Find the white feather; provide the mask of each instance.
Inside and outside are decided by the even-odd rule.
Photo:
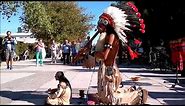
[[[127,18],[127,14],[125,14],[125,11],[123,11],[116,7],[110,6],[103,12],[107,14],[108,14],[112,17],[115,24],[115,30],[119,38],[122,42],[123,44],[128,42],[126,38],[127,37],[124,31],[127,30],[131,30],[125,26],[127,25],[128,26],[130,26],[130,24],[129,24],[127,19],[125,18]]]

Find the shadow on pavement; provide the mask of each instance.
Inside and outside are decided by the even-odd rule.
[[[185,105],[184,100],[185,102],[185,99],[180,99],[182,100],[163,100],[166,104],[170,104],[179,105]]]
[[[159,77],[163,79],[164,80],[166,81],[163,83],[175,83],[176,82],[176,78],[175,74],[168,76],[170,75],[166,76],[157,74],[158,75],[139,75],[147,78],[148,76],[148,78],[153,77],[157,77],[155,78]],[[179,82],[178,85],[183,86],[181,87],[185,87],[185,78],[184,77],[180,77],[178,78]]]
[[[99,71],[95,69],[95,71],[93,67],[91,70],[90,70],[86,68],[82,68],[84,69],[72,69],[73,71],[82,72],[95,72]]]
[[[175,105],[185,105],[185,101],[184,103],[185,99],[184,96],[185,98],[185,92],[177,93],[179,92],[149,92],[149,96],[152,98],[157,99],[162,98],[165,103],[166,101],[166,104]]]
[[[14,91],[16,92],[10,91],[0,91],[1,97],[9,98],[10,99],[16,101],[14,100],[24,101],[28,101],[26,102],[32,103],[36,105],[43,105],[45,100],[47,96],[47,94],[44,94],[44,91]]]
[[[121,67],[123,68],[119,67],[120,68],[120,72],[129,73],[150,73],[163,74],[174,74],[175,76],[175,73],[171,71],[165,71],[155,70],[151,70],[141,69],[144,67],[140,68],[136,68],[132,67],[127,69],[126,67]],[[123,69],[124,68],[126,69]]]
[[[78,105],[76,104],[80,105],[84,104],[82,105],[86,104],[86,99],[85,98],[81,98],[75,97],[77,98],[73,97],[70,104],[74,105]]]
[[[177,85],[184,87],[184,93],[185,91],[185,78],[184,77],[182,78],[178,77],[180,78],[178,78],[179,82]],[[164,80],[168,81],[166,82],[175,83],[176,81],[176,77],[174,75],[174,78],[169,78],[171,79],[167,78],[164,78]]]
[[[124,64],[119,64],[118,67],[121,68],[151,68],[149,66],[141,65],[132,64],[128,65]]]
[[[10,91],[0,91],[0,95],[1,93],[0,97],[2,97],[10,99],[14,101],[22,101],[22,103],[20,105],[26,102],[28,102],[35,105],[45,105],[45,102],[48,95],[47,94],[45,91],[14,91],[16,92]],[[72,97],[71,102],[71,104],[86,104],[86,99],[84,98]]]
[[[147,78],[148,76],[149,78],[152,77],[160,77],[167,78],[165,77],[171,78],[175,78],[175,74],[169,75],[166,76],[157,74],[158,75],[151,74],[153,75],[139,75]]]
[[[134,85],[138,85],[147,86],[151,86],[152,84],[151,83],[141,82],[135,82],[128,80],[124,81],[123,81],[120,83],[124,86],[125,85],[130,85],[130,86]]]

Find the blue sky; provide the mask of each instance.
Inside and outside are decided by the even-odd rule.
[[[5,16],[4,20],[3,17],[0,13],[1,20],[0,18],[0,22],[1,24],[0,29],[0,33],[7,33],[5,32],[9,30],[14,33],[17,32],[17,28],[21,26],[21,21],[20,23],[19,18],[22,13],[21,12],[23,11],[19,10],[17,15],[16,16],[12,16],[10,19],[10,21],[9,23]]]
[[[102,13],[104,9],[110,5],[113,1],[78,1],[80,7],[82,7],[86,8],[86,13],[91,14],[95,16],[94,21],[93,19],[92,23],[96,24],[98,20],[98,18]],[[9,30],[14,33],[17,32],[17,29],[20,25],[21,27],[21,22],[19,20],[19,16],[21,15],[21,11],[19,11],[19,14],[10,18],[10,22],[9,22],[5,19],[1,19],[4,17],[0,16],[1,18],[0,22],[1,24],[0,29],[0,33],[4,33]],[[93,31],[89,33],[91,34],[90,35],[94,34],[94,31]]]
[[[94,17],[94,21],[93,19],[92,22],[93,24],[97,24],[98,19],[101,14],[103,13],[104,9],[108,7],[109,6],[111,6],[109,5],[115,1],[78,1],[80,7],[86,8],[86,12],[85,10],[86,13],[96,16]],[[9,22],[0,15],[1,19],[0,20],[1,25],[0,28],[0,33],[7,33],[5,32],[9,30],[13,33],[16,33],[17,32],[17,28],[21,26],[21,21],[20,23],[19,18],[22,13],[21,13],[22,11],[20,10],[18,14],[16,16],[12,16],[10,19],[10,22]],[[93,29],[90,33],[91,38],[94,34],[95,32]],[[96,39],[95,42],[97,39],[96,37]]]
[[[79,6],[86,8],[86,13],[88,13],[94,15],[94,20],[92,20],[92,23],[96,25],[98,21],[100,15],[103,13],[104,9],[105,9],[109,6],[110,6],[111,3],[113,3],[113,1],[87,1],[85,2],[79,1]],[[92,37],[95,33],[94,29],[90,32],[90,36]],[[93,43],[97,43],[96,42],[98,38],[97,36],[93,42]]]

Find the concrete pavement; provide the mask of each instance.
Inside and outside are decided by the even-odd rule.
[[[55,73],[58,71],[63,71],[65,75],[69,80],[71,84],[73,89],[72,93],[73,93],[72,103],[77,105],[81,104],[85,104],[85,99],[79,99],[79,90],[85,90],[85,93],[89,92],[96,93],[97,85],[97,71],[98,67],[95,68],[95,70],[90,70],[82,68],[82,66],[76,66],[64,65],[60,62],[56,64],[50,64],[50,59],[46,59],[43,66],[36,67],[35,60],[31,60],[21,61],[15,62],[13,70],[7,70],[4,61],[1,65],[0,76],[1,76],[0,83],[1,81],[0,94],[0,104],[11,105],[43,105],[44,101],[47,96],[46,92],[48,88],[55,88],[58,82],[54,78]],[[175,88],[171,88],[175,81],[175,74],[171,71],[161,73],[157,70],[154,71],[146,67],[141,67],[140,65],[136,66],[136,65],[131,66],[123,65],[118,65],[122,75],[124,87],[128,87],[134,84],[143,87],[149,91],[149,97],[146,104],[153,105],[185,105],[185,78],[180,77],[180,84],[175,86]],[[141,80],[133,82],[130,78],[134,76],[139,76]]]

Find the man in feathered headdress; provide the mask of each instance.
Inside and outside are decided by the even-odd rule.
[[[132,59],[137,58],[139,54],[135,51],[131,49],[134,48],[130,45],[132,44],[133,45],[135,41],[135,40],[140,41],[133,34],[145,33],[144,27],[145,29],[145,25],[143,19],[141,19],[141,15],[135,5],[130,2],[125,2],[120,5],[114,6],[113,5],[108,7],[99,18],[98,24],[97,28],[100,34],[100,36],[98,41],[96,45],[95,55],[96,59],[100,60],[101,63],[100,68],[98,72],[98,93],[100,101],[106,104],[114,104],[116,103],[114,94],[115,92],[119,92],[118,89],[120,84],[122,80],[121,75],[118,68],[116,64],[116,59],[119,49],[120,43],[124,46],[130,55],[130,59]],[[129,94],[137,96],[137,92],[134,94]]]
[[[95,53],[93,53],[95,57],[100,63],[100,67],[98,71],[98,96],[99,102],[101,102],[104,104],[128,104],[133,105],[145,103],[147,98],[147,91],[141,88],[142,89],[136,89],[136,87],[130,87],[132,88],[125,90],[127,91],[121,91],[119,90],[119,86],[122,80],[121,75],[117,66],[116,62],[116,58],[119,50],[119,46],[121,45],[128,51],[131,60],[138,58],[139,54],[136,50],[137,45],[143,43],[139,40],[138,39],[138,35],[142,33],[145,33],[145,26],[144,21],[141,17],[141,15],[135,5],[130,2],[123,2],[121,5],[111,6],[108,7],[99,18],[98,24],[97,28],[98,30],[95,34],[84,47],[77,55],[74,60],[76,60],[74,62],[80,58],[81,57],[83,57],[88,54],[89,50],[88,45],[91,44],[92,40],[100,33],[99,39],[96,45],[95,49]],[[83,61],[86,62],[92,62],[92,60],[88,61]],[[86,60],[87,60],[91,58],[86,58]]]

